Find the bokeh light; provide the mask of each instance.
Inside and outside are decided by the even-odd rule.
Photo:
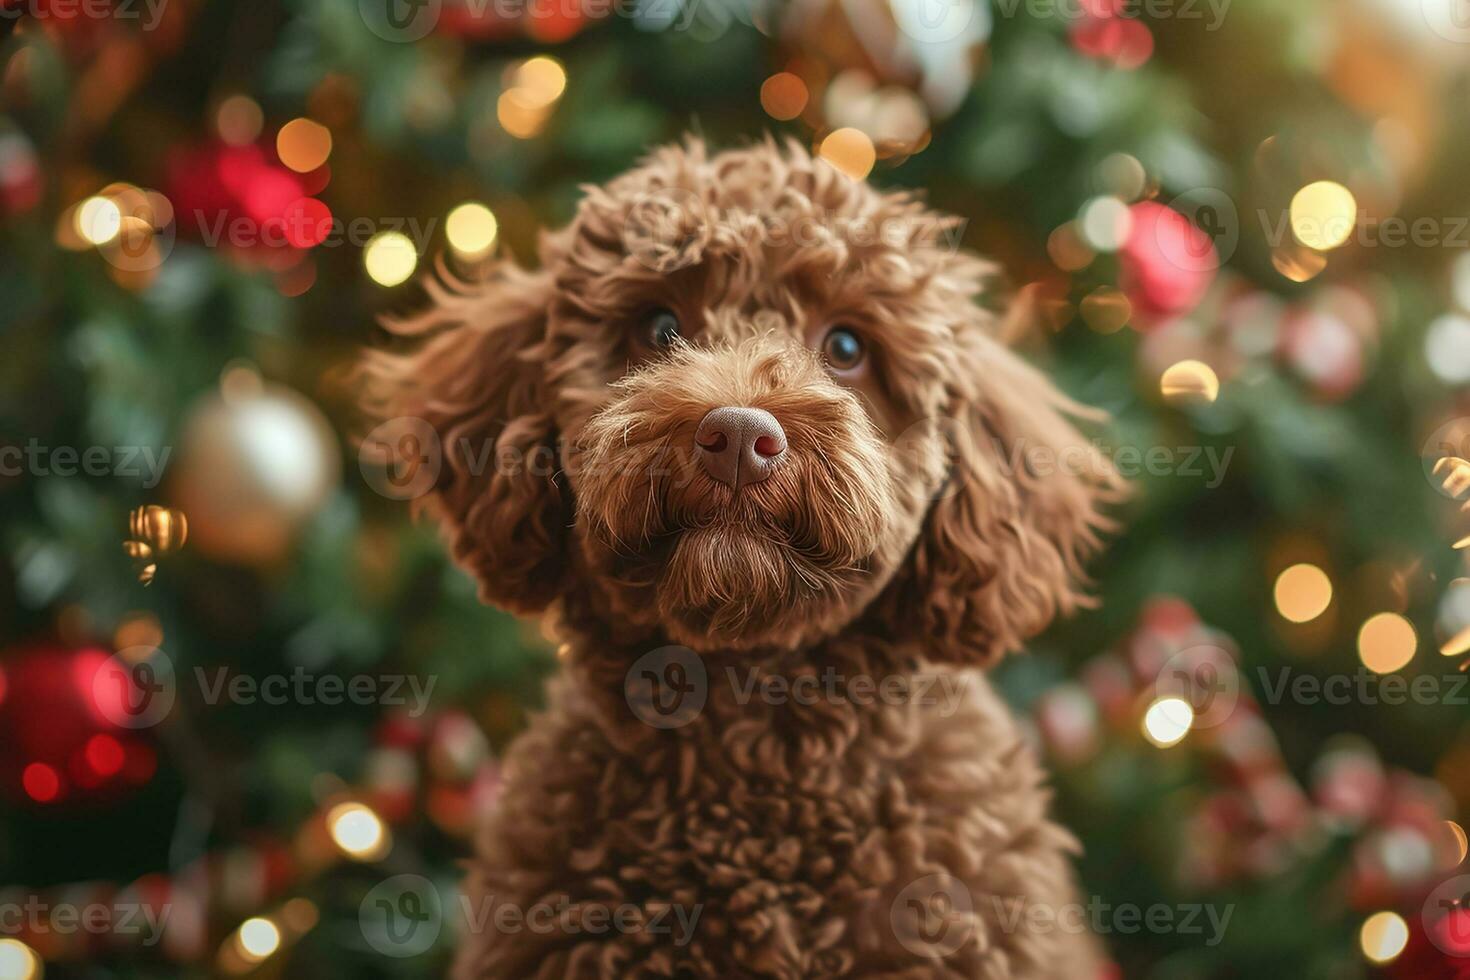
[[[446,236],[453,252],[462,259],[474,261],[483,258],[492,251],[498,235],[498,223],[492,211],[480,202],[465,202],[451,211],[446,221]]]
[[[12,938],[0,938],[0,980],[39,980],[42,974],[41,960],[32,949],[20,940]]]
[[[1413,626],[1401,615],[1389,611],[1372,616],[1363,624],[1358,637],[1359,656],[1363,664],[1375,673],[1384,674],[1399,670],[1411,661],[1417,648],[1417,636]]]
[[[264,126],[264,115],[258,103],[247,95],[239,94],[230,97],[221,102],[216,113],[216,128],[221,138],[227,143],[238,146],[250,144],[258,138]]]
[[[1183,740],[1194,724],[1194,711],[1189,702],[1183,698],[1170,696],[1158,699],[1149,706],[1143,718],[1142,731],[1146,738],[1157,747],[1164,748],[1174,745]]]
[[[1357,201],[1348,189],[1332,181],[1319,181],[1301,188],[1292,199],[1290,207],[1291,227],[1297,240],[1310,248],[1322,251],[1334,249],[1345,243],[1352,234],[1357,218]]]
[[[75,225],[77,233],[88,243],[99,246],[107,244],[116,238],[121,231],[123,215],[117,203],[107,197],[95,196],[83,202],[76,210]]]
[[[819,156],[840,171],[855,180],[861,180],[867,177],[876,162],[876,150],[871,139],[860,130],[845,126],[830,133],[822,142],[819,149]]]
[[[1197,360],[1190,359],[1175,363],[1166,369],[1161,376],[1160,387],[1162,395],[1171,402],[1182,403],[1198,402],[1212,403],[1218,398],[1220,387],[1218,376],[1209,365]]]
[[[1294,623],[1305,623],[1317,618],[1330,606],[1333,596],[1333,585],[1328,575],[1321,569],[1309,563],[1300,563],[1285,569],[1277,578],[1274,590],[1275,603],[1278,611],[1282,617]]]
[[[805,109],[809,99],[809,93],[805,82],[798,76],[789,72],[778,72],[767,78],[763,83],[760,90],[760,98],[761,104],[766,113],[775,119],[783,121],[794,119]]]
[[[239,950],[248,960],[259,962],[274,954],[281,946],[281,935],[277,926],[268,919],[261,917],[252,917],[240,925],[237,936]]]
[[[289,168],[300,173],[308,173],[318,169],[326,163],[331,153],[333,142],[331,133],[325,126],[303,117],[293,120],[285,125],[277,135],[277,153],[282,163]]]
[[[1395,912],[1383,911],[1370,916],[1362,925],[1359,936],[1359,944],[1364,956],[1374,964],[1390,963],[1402,953],[1410,937],[1406,921]]]
[[[372,238],[364,249],[364,266],[370,278],[379,285],[386,287],[394,287],[408,280],[415,272],[418,262],[417,249],[409,238],[400,232],[390,231],[380,233]]]
[[[1115,252],[1127,241],[1132,228],[1132,214],[1127,204],[1117,197],[1104,196],[1091,199],[1082,209],[1078,222],[1082,239],[1096,250],[1103,252]]]
[[[389,840],[388,831],[376,813],[361,803],[350,802],[337,805],[329,811],[326,821],[329,834],[336,845],[348,856],[360,860],[375,860],[387,852]]]

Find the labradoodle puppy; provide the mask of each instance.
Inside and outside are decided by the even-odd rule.
[[[1100,510],[1121,492],[1116,474],[1072,424],[1087,413],[999,342],[996,319],[979,304],[991,267],[952,246],[959,226],[903,193],[880,193],[793,146],[762,145],[711,155],[694,141],[657,151],[631,172],[587,193],[570,225],[542,238],[538,272],[503,262],[472,283],[431,284],[428,311],[389,325],[400,347],[367,355],[364,388],[369,414],[434,434],[436,458],[423,496],[487,601],[521,614],[547,613],[565,643],[547,706],[507,753],[505,793],[481,833],[466,885],[458,977],[867,977],[1092,980],[1103,962],[1083,923],[1069,860],[1074,838],[1050,821],[1043,773],[1017,725],[979,670],[1085,600],[1080,566],[1108,524]]]

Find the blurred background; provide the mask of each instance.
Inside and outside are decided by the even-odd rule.
[[[1083,838],[1085,892],[1106,906],[1196,908],[1199,931],[1102,923],[1121,978],[1470,978],[1462,813],[1470,802],[1470,689],[1459,666],[1470,645],[1469,541],[1470,371],[1470,11],[1456,0],[274,0],[2,0],[0,11],[0,707],[0,979],[181,976],[412,977],[439,975],[452,954],[456,869],[476,820],[497,801],[497,756],[536,704],[556,657],[535,628],[483,607],[385,471],[353,451],[351,396],[340,375],[380,314],[415,309],[436,260],[466,275],[502,255],[533,256],[536,229],[571,216],[582,184],[610,178],[654,145],[692,131],[725,146],[770,133],[800,141],[854,177],[924,190],[937,207],[966,217],[965,245],[995,257],[1044,314],[1020,345],[1078,398],[1113,413],[1099,440],[1138,488],[1122,534],[1095,570],[1102,607],[1058,626],[996,674],[1056,771],[1062,820]],[[370,916],[376,888],[403,874],[431,881],[444,913],[407,946]]]

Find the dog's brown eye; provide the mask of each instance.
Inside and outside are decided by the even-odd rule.
[[[644,339],[648,346],[658,349],[664,349],[673,345],[680,335],[680,325],[677,316],[668,308],[655,308],[648,313],[645,319]]]
[[[823,342],[822,352],[829,365],[834,369],[840,371],[852,370],[861,364],[865,356],[865,347],[861,338],[851,329],[844,327],[837,327],[828,332]]]

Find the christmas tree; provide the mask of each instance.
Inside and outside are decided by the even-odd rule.
[[[1470,207],[1459,162],[1469,145],[1470,35],[1450,0],[866,0],[526,0],[194,0],[0,0],[0,536],[0,979],[79,976],[434,976],[451,956],[458,863],[498,791],[497,755],[537,704],[557,656],[535,627],[483,606],[428,522],[411,518],[414,475],[359,450],[350,367],[380,316],[421,308],[425,276],[533,254],[537,231],[568,220],[583,187],[622,172],[650,148],[693,131],[714,145],[789,136],[853,178],[912,189],[964,220],[963,245],[993,258],[1039,315],[1017,345],[1078,399],[1111,413],[1097,443],[1136,487],[1108,552],[1093,568],[1099,607],[1057,625],[994,674],[1056,771],[1059,818],[1082,838],[1086,917],[1126,978],[1470,977],[1465,833],[1455,819],[1470,802],[1470,688],[1456,658],[1470,650],[1463,499],[1470,495]]]

